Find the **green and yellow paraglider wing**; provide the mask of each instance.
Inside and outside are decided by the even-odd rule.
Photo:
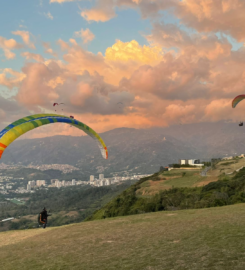
[[[37,114],[22,118],[16,121],[9,125],[0,132],[0,159],[7,146],[8,146],[16,139],[20,136],[29,131],[40,126],[59,122],[62,123],[67,123],[73,126],[82,130],[96,141],[100,149],[102,155],[106,160],[108,157],[108,151],[106,146],[104,142],[100,136],[92,129],[90,127],[79,121],[63,115],[51,114]]]

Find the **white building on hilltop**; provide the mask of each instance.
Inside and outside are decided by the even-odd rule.
[[[199,159],[180,159],[179,162],[180,165],[186,165],[197,166],[201,167],[205,165],[203,164],[201,164]]]
[[[104,174],[99,174],[99,180],[103,180],[104,178]]]

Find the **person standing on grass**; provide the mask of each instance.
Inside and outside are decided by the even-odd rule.
[[[48,215],[46,208],[44,207],[43,211],[39,214],[39,223],[42,224],[44,229],[46,228],[47,222],[47,217],[51,215]]]

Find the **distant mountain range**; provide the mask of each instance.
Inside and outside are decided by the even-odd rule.
[[[96,143],[90,137],[86,136],[75,137],[69,136],[58,136],[36,139],[30,139],[18,140],[11,144],[5,151],[0,162],[5,164],[18,163],[23,165],[34,164],[32,165],[51,164],[69,164],[80,168],[84,175],[103,173],[109,177],[113,173],[127,171],[134,173],[153,173],[159,170],[160,166],[164,166],[170,163],[177,163],[179,158],[198,158],[202,160],[229,155],[240,154],[245,152],[245,127],[240,127],[234,123],[216,122],[218,123],[202,123],[183,125],[177,125],[164,128],[137,129],[127,128],[120,128],[102,133],[101,136],[107,145],[109,156],[109,160],[104,160],[101,155]]]

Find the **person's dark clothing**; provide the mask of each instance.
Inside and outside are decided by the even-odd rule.
[[[41,212],[42,218],[43,219],[47,220],[48,215],[49,216],[47,212],[47,210],[44,210]]]
[[[40,223],[44,224],[43,225],[43,228],[46,228],[47,222],[47,217],[51,215],[47,215],[49,214],[47,212],[45,208],[40,214]]]

